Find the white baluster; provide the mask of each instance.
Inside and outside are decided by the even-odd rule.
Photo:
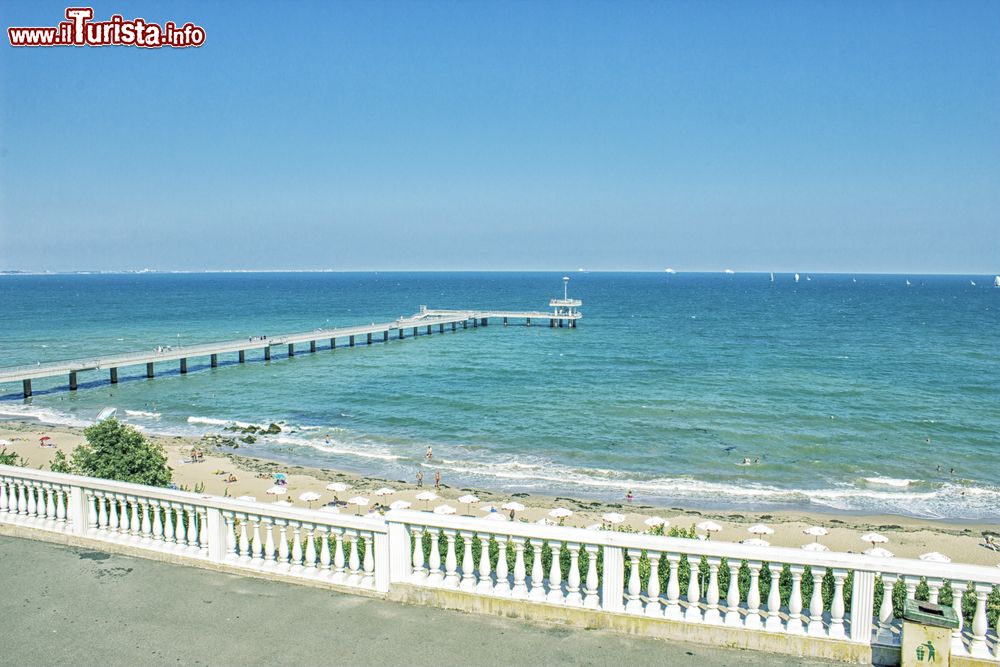
[[[920,580],[920,578],[911,575],[903,578],[906,590],[906,599],[911,601],[915,600],[915,593]]]
[[[250,520],[247,514],[240,514],[240,532],[238,540],[238,552],[240,561],[247,562],[251,560],[250,542],[247,527]]]
[[[929,578],[926,580],[928,588],[928,601],[934,604],[938,604],[939,600],[940,590],[943,585],[943,579],[937,578]]]
[[[425,565],[425,558],[423,546],[423,531],[420,526],[412,525],[410,529],[413,540],[412,565],[411,581],[415,583],[421,583],[426,581],[428,576],[427,569]]]
[[[264,557],[265,561],[264,565],[268,567],[276,567],[277,563],[276,558],[276,547],[273,535],[273,519],[267,517],[263,517],[264,529],[265,533],[264,542]]]
[[[739,561],[731,557],[727,561],[727,566],[729,573],[729,582],[726,599],[726,612],[724,616],[724,624],[728,626],[739,627],[743,625],[739,607],[741,598],[739,588],[739,577],[741,565]]]
[[[688,605],[684,615],[685,620],[699,623],[702,619],[702,613],[700,605],[700,597],[701,597],[699,580],[700,578],[700,559],[694,556],[689,555],[687,559],[689,567],[689,580],[687,588],[687,601]]]
[[[789,616],[786,630],[791,634],[800,634],[804,633],[804,627],[801,615],[802,607],[801,584],[801,580],[804,570],[804,566],[796,565],[791,565],[790,569],[792,576],[792,588],[789,600]]]
[[[580,590],[579,553],[581,546],[579,543],[567,543],[567,547],[570,552],[570,562],[567,580],[567,592],[565,602],[568,606],[582,606],[583,600]]]
[[[119,528],[119,539],[127,538],[130,530],[129,505],[125,496],[115,496],[118,506]]]
[[[60,521],[66,521],[67,517],[66,506],[66,488],[58,488],[56,496],[56,518]]]
[[[130,497],[131,505],[131,515],[130,526],[131,536],[136,540],[138,540],[141,532],[141,524],[138,509],[138,498],[134,497]]]
[[[524,559],[524,552],[525,538],[517,537],[511,537],[515,552],[514,579],[511,596],[515,598],[526,598],[528,593],[525,576],[526,574],[526,567]]]
[[[747,564],[750,571],[750,581],[747,598],[747,614],[744,621],[744,627],[751,629],[760,629],[762,626],[762,621],[760,613],[760,601],[759,574],[762,567],[762,561],[748,560]]]
[[[264,544],[261,533],[261,525],[262,521],[260,516],[254,516],[252,519],[254,524],[253,531],[253,537],[251,547],[251,562],[256,565],[263,565],[264,561]]]
[[[823,621],[823,611],[824,605],[822,597],[822,586],[825,573],[821,568],[815,566],[811,568],[811,574],[813,582],[813,588],[810,601],[809,612],[809,619],[807,629],[808,634],[812,636],[825,636],[826,632]]]
[[[972,657],[989,658],[990,654],[986,638],[988,627],[986,608],[987,595],[992,591],[992,584],[975,583],[974,588],[976,599],[976,607],[972,625],[972,640],[970,646],[970,653]]]
[[[666,555],[670,568],[666,593],[666,607],[664,613],[665,618],[677,620],[683,618],[680,602],[679,568],[681,555],[676,553],[668,553]]]
[[[485,533],[480,533],[479,537],[481,549],[478,571],[478,581],[476,587],[476,591],[483,594],[489,594],[493,592],[492,567],[490,556],[490,535]]]
[[[223,516],[226,527],[226,548],[227,554],[225,559],[233,561],[238,560],[237,546],[238,544],[236,532],[236,517],[234,513],[224,511]]]
[[[163,540],[163,526],[161,514],[161,506],[160,501],[154,500],[152,502],[152,530],[153,540],[160,544]]]
[[[31,483],[28,482],[24,484],[26,491],[26,509],[25,513],[27,516],[32,518],[37,516],[37,504],[35,490]]]
[[[27,500],[25,496],[23,484],[14,479],[12,482],[10,494],[10,506],[13,514],[14,507],[16,510],[16,514],[23,515],[27,513]],[[16,500],[15,497],[15,490],[16,492]]]
[[[561,542],[554,541],[549,544],[551,551],[551,560],[549,572],[549,590],[546,598],[549,602],[557,604],[563,603],[562,577],[561,562]]]
[[[463,547],[462,570],[460,586],[461,590],[474,591],[476,587],[476,581],[473,562],[473,538],[474,534],[472,532],[462,531]]]
[[[764,626],[766,630],[775,632],[782,630],[782,624],[780,616],[780,607],[781,605],[779,579],[783,568],[780,563],[767,563],[771,576],[769,592],[767,602],[767,615]]]
[[[641,580],[639,566],[642,551],[639,549],[628,549],[626,553],[629,560],[629,581],[627,590],[624,597],[626,601],[624,609],[626,613],[638,614],[642,614],[643,610],[642,603],[640,598],[641,588]]]
[[[373,553],[374,533],[365,533],[364,539],[365,543],[364,557],[362,562],[363,572],[364,573],[360,584],[365,587],[374,587],[374,574],[375,566]]]
[[[507,552],[508,537],[503,535],[497,535],[495,538],[498,544],[498,558],[496,576],[496,581],[493,594],[506,597],[510,596],[511,590],[509,575]]]
[[[149,509],[149,501],[142,499],[141,529],[144,541],[150,541],[152,537],[152,524]]]
[[[17,490],[18,486],[16,480],[10,479],[8,485],[8,514],[18,514],[18,499]]]
[[[659,565],[662,554],[656,551],[647,551],[647,556],[650,563],[650,572],[646,590],[646,602],[644,614],[651,617],[662,617],[663,613],[660,598],[660,584]]]
[[[306,545],[304,558],[307,571],[314,572],[316,568],[317,558],[315,539],[315,526],[312,524],[306,524]]]
[[[893,618],[893,590],[896,580],[896,575],[889,573],[881,573],[881,578],[883,585],[883,596],[879,611],[879,630],[876,637],[876,642],[881,644],[892,645],[897,642],[892,632]]]
[[[324,526],[320,526],[319,529],[321,537],[320,547],[320,567],[323,574],[329,575],[331,568],[331,556],[329,544],[330,534],[329,529]]]
[[[51,521],[56,519],[56,510],[55,499],[54,497],[57,491],[53,489],[51,485],[50,485],[45,488],[46,498],[46,517]]]
[[[97,505],[97,500],[92,492],[88,491],[86,493],[88,504],[88,534],[93,535],[97,531],[99,524]]]
[[[209,554],[209,542],[210,540],[207,528],[207,508],[201,507],[196,509],[198,520],[198,540],[199,552],[202,557],[208,558]]]
[[[544,586],[544,571],[542,561],[543,540],[538,538],[531,538],[530,543],[533,551],[532,570],[530,577],[530,582],[529,599],[537,601],[544,601],[546,596]]]
[[[186,508],[187,516],[187,520],[186,543],[189,548],[193,549],[197,549],[198,545],[198,518],[195,509],[191,507]]]
[[[707,561],[710,573],[709,575],[708,590],[706,596],[706,607],[704,621],[710,624],[722,624],[722,618],[719,609],[720,592],[718,578],[718,569],[721,563],[721,559],[717,557],[709,557]]]
[[[439,532],[435,527],[430,530],[430,538],[431,540],[429,558],[429,572],[427,580],[428,585],[440,586],[443,582],[443,574],[441,570],[441,564],[439,542]]]
[[[173,508],[169,502],[163,501],[161,503],[163,512],[164,528],[163,538],[165,545],[171,549],[176,542],[176,536],[174,522]]]
[[[446,559],[445,563],[446,571],[443,584],[447,587],[452,588],[457,588],[459,580],[457,569],[457,560],[455,543],[456,531],[452,530],[444,530],[447,544],[446,547]]]
[[[597,545],[585,545],[585,549],[588,555],[588,567],[585,587],[584,607],[589,608],[598,608],[600,605],[599,586],[600,586],[597,568],[597,560],[599,548]]]
[[[108,519],[107,528],[113,533],[117,533],[119,528],[118,507],[118,500],[112,495],[106,497],[108,508]]]
[[[965,645],[963,635],[963,630],[964,622],[962,604],[963,599],[968,583],[951,580],[950,582],[953,598],[952,606],[958,620],[958,627],[953,629],[951,639],[951,651],[952,655],[964,656],[968,654]]]
[[[8,500],[8,481],[4,478],[0,477],[0,513],[6,513],[9,507]]]
[[[841,569],[833,569],[834,585],[834,591],[831,605],[829,635],[832,638],[843,638],[846,636],[844,622],[845,607],[844,594],[844,587],[847,570]]]
[[[287,521],[282,519],[275,519],[275,525],[279,528],[277,565],[281,569],[289,569],[289,548],[287,530]]]
[[[347,578],[347,582],[352,585],[358,585],[361,580],[361,567],[359,549],[359,533],[355,530],[351,530],[347,532],[351,538],[351,545],[348,566],[349,564],[349,574]]]
[[[303,560],[304,556],[301,543],[301,524],[297,522],[293,522],[292,550],[291,557],[291,572],[301,572],[303,568]]]
[[[335,581],[343,581],[346,579],[345,568],[345,557],[343,545],[344,531],[341,529],[337,529],[335,535],[334,571],[331,579]]]

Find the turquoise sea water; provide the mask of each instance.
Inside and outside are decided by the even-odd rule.
[[[412,481],[416,470],[440,469],[446,484],[618,499],[632,488],[640,501],[738,509],[796,507],[966,519],[1000,519],[1000,292],[987,276],[808,275],[796,284],[791,275],[736,274],[573,273],[569,292],[585,302],[578,330],[499,325],[363,347],[285,357],[278,348],[268,365],[255,350],[242,367],[227,357],[217,370],[193,359],[190,374],[181,377],[173,363],[148,382],[141,367],[121,370],[122,383],[112,388],[103,372],[81,375],[81,391],[67,392],[65,379],[35,382],[35,397],[24,402],[16,385],[0,385],[0,415],[33,415],[55,423],[89,423],[103,406],[115,406],[126,420],[150,431],[197,434],[219,430],[230,420],[251,423],[283,422],[284,431],[244,450],[300,464],[336,467]],[[429,307],[541,309],[562,290],[561,275],[549,273],[271,273],[0,276],[0,358],[9,365],[388,320]],[[427,469],[422,456],[430,444],[436,459]],[[761,464],[739,466],[745,456]]]

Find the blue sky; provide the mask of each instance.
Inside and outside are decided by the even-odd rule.
[[[95,3],[95,16],[198,23],[208,32],[201,49],[72,48],[20,49],[0,45],[0,269],[58,270],[159,268],[503,269],[776,270],[996,273],[1000,264],[1000,2],[427,2]],[[3,1],[3,25],[56,25],[66,4]]]

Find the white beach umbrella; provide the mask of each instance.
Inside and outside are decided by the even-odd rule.
[[[272,495],[279,496],[287,494],[287,488],[283,486],[274,486],[266,490],[267,495]]]
[[[670,525],[668,520],[658,516],[648,517],[644,522],[644,524],[650,527],[664,526],[665,527]]]
[[[931,562],[946,563],[950,563],[951,559],[947,556],[941,553],[937,552],[931,552],[920,555],[919,558],[921,560]]]
[[[610,512],[602,515],[602,520],[607,522],[611,524],[620,524],[625,520],[625,516],[619,513],[614,512]]]
[[[816,541],[818,541],[818,537],[828,535],[829,531],[825,528],[820,526],[810,526],[802,531],[804,534],[816,537]]]
[[[505,510],[512,510],[516,512],[525,511],[525,506],[515,501],[511,501],[503,504],[501,507]]]
[[[861,536],[861,540],[872,544],[873,548],[878,544],[888,543],[889,539],[885,536],[874,532],[870,532]]]
[[[279,501],[274,501],[272,504],[276,506],[285,507],[291,507],[292,503],[286,500],[277,500]]]
[[[373,492],[373,495],[377,497],[382,497],[392,495],[397,492],[394,489],[387,487],[383,487]]]
[[[705,532],[708,533],[708,539],[710,539],[710,534],[714,532],[718,532],[722,530],[721,526],[713,521],[709,520],[697,524],[696,528]]]
[[[566,508],[559,507],[552,510],[547,514],[551,517],[558,520],[560,525],[564,524],[565,519],[573,515],[572,511]]]
[[[480,502],[480,499],[476,496],[471,494],[467,494],[462,496],[457,499],[459,503],[465,504],[468,506],[468,510],[471,514],[471,505]]]
[[[306,501],[309,505],[310,510],[311,508],[311,503],[320,499],[320,496],[317,492],[308,491],[299,495],[299,500]]]
[[[10,441],[9,441],[5,439],[0,439],[0,446],[9,446],[11,445]]]
[[[507,517],[503,514],[498,512],[493,512],[495,513],[490,513],[483,517],[485,520],[496,521],[504,521],[502,522],[508,521]]]
[[[339,482],[334,482],[329,484],[325,487],[327,491],[328,490],[336,492],[342,492],[346,491],[349,487],[347,484]]]
[[[804,550],[814,552],[827,552],[831,550],[826,546],[817,542],[808,543],[800,547]]]
[[[415,496],[416,499],[425,503],[425,511],[427,508],[427,504],[431,501],[436,500],[438,497],[436,493],[429,491],[425,491],[420,493]]]
[[[360,508],[369,504],[369,500],[366,498],[358,496],[352,498],[347,501],[348,504],[357,506],[357,514],[360,514]]]
[[[751,538],[753,539],[744,540],[742,543],[743,545],[759,547],[766,547],[771,546],[769,542],[759,538]]]
[[[390,504],[389,508],[392,510],[402,510],[411,508],[411,503],[407,501],[403,500],[397,500]]]
[[[751,534],[758,535],[770,535],[774,534],[774,530],[768,526],[763,524],[757,523],[747,529]]]
[[[874,547],[862,552],[866,555],[882,558],[890,558],[895,557],[893,553],[881,547]]]
[[[436,514],[445,515],[452,515],[456,513],[456,509],[450,505],[444,504],[445,505],[440,505],[434,508],[433,512]]]
[[[248,495],[238,496],[237,500],[252,502],[256,502],[256,497]]]

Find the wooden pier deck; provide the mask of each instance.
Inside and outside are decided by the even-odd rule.
[[[436,327],[438,333],[443,333],[448,326],[453,332],[460,328],[487,326],[491,320],[502,320],[505,325],[512,320],[520,320],[530,325],[533,320],[546,321],[552,326],[575,328],[578,319],[582,317],[579,312],[544,312],[485,310],[430,310],[422,307],[419,313],[388,322],[349,327],[318,329],[312,331],[271,335],[177,347],[160,347],[151,350],[0,368],[0,384],[21,382],[24,398],[32,395],[31,380],[62,376],[68,377],[70,391],[78,388],[78,373],[107,370],[111,384],[117,383],[119,368],[146,365],[146,377],[154,378],[156,363],[178,362],[182,374],[188,372],[188,361],[193,358],[208,358],[211,367],[217,367],[219,355],[237,354],[239,363],[246,362],[246,351],[263,350],[264,360],[270,360],[272,347],[287,346],[288,356],[296,356],[296,346],[308,344],[310,353],[322,349],[333,349],[340,345],[349,347],[376,342],[387,342],[394,337],[401,340],[409,336],[430,335]]]

